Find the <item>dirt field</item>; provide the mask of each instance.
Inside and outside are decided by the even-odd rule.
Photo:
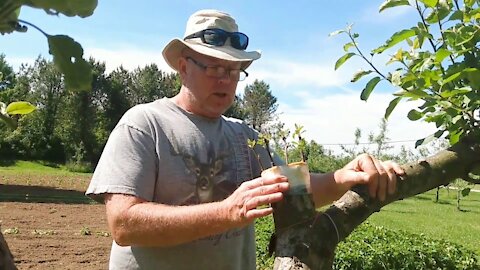
[[[104,206],[88,201],[83,195],[82,186],[75,190],[69,190],[39,186],[7,184],[0,184],[0,221],[1,229],[12,252],[18,269],[107,269],[111,240],[107,227]]]

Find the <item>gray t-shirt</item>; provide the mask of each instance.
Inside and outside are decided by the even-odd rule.
[[[261,168],[254,152],[248,148],[247,139],[256,139],[256,132],[240,120],[224,117],[213,120],[188,113],[177,106],[169,99],[165,98],[151,103],[135,106],[125,114],[111,133],[86,194],[96,200],[102,202],[104,193],[117,193],[134,195],[149,201],[172,205],[189,205],[222,200],[230,195],[242,182],[259,176]],[[164,248],[138,247],[122,247],[113,242],[110,258],[110,269],[255,269],[255,241],[253,224],[246,227],[229,231],[177,246]],[[262,147],[255,150],[260,154],[263,167],[269,167],[268,155]]]

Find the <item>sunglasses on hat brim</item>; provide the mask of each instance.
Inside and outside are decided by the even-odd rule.
[[[184,38],[184,40],[195,38],[201,38],[202,42],[206,44],[217,46],[223,46],[228,38],[230,38],[230,42],[232,47],[236,49],[243,50],[247,49],[248,43],[248,36],[243,33],[239,32],[228,32],[221,29],[216,28],[212,29],[207,29],[191,34]]]

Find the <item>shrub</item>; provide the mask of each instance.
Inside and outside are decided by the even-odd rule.
[[[78,162],[70,161],[72,162],[67,162],[65,166],[68,171],[73,172],[85,173],[89,173],[93,172],[93,169],[90,163],[86,162]]]
[[[389,269],[409,270],[426,269],[449,269],[476,270],[480,269],[479,257],[474,252],[457,244],[443,240],[433,239],[422,234],[414,234],[399,230],[393,230],[364,223],[360,226],[344,241],[337,246],[333,269],[338,270],[366,270]],[[274,230],[272,217],[265,218],[257,219],[256,224],[257,256],[257,269],[273,269],[274,258],[268,256],[268,246],[271,234]]]
[[[338,245],[334,265],[334,269],[404,269],[472,269],[480,269],[480,266],[477,255],[472,251],[465,248],[460,245],[443,240],[435,239],[430,238],[422,234],[414,234],[403,231],[374,226],[366,223],[357,228],[346,240]]]

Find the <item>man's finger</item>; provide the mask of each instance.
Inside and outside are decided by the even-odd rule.
[[[363,155],[359,156],[358,167],[359,170],[365,172],[367,175],[368,187],[370,196],[374,199],[377,195],[377,193],[379,182],[379,174],[374,162],[371,156],[367,154],[361,154]]]
[[[269,185],[273,184],[278,183],[288,182],[288,179],[284,176],[279,175],[281,176],[267,177],[259,177],[255,179],[246,182],[245,181],[243,185],[248,189],[254,189],[261,186]]]
[[[276,202],[280,201],[283,197],[283,195],[280,191],[276,193],[253,197],[247,201],[245,206],[248,212],[250,209],[254,209],[260,206],[265,205]]]
[[[378,175],[377,180],[378,178],[378,185],[376,193],[380,201],[384,201],[386,197],[387,190],[389,182],[389,176],[386,170],[380,161],[374,158],[372,158],[373,161],[376,167],[376,168]]]

